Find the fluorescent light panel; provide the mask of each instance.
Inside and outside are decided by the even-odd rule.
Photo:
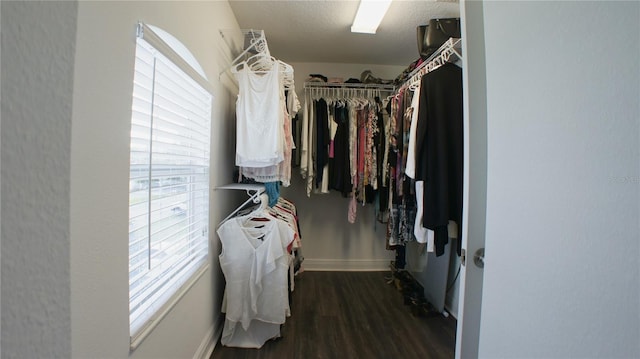
[[[361,0],[359,6],[357,13],[351,28],[351,32],[375,34],[378,27],[385,15],[389,7],[392,0]]]

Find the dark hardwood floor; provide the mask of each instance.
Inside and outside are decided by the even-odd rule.
[[[296,277],[295,290],[292,294],[291,308],[292,314],[282,328],[282,338],[268,342],[260,349],[247,349],[224,347],[218,342],[211,359],[263,359],[364,358],[392,358],[396,359],[433,358],[454,358],[456,322],[452,317],[446,318],[439,314],[432,316],[414,316],[404,302],[402,293],[394,286],[386,283],[385,279],[391,272],[303,272]]]

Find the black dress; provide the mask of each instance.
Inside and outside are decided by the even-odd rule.
[[[329,150],[330,136],[328,120],[328,115],[327,102],[323,99],[316,100],[316,111],[315,115],[316,121],[316,171],[315,184],[316,188],[320,188],[323,178],[323,170],[329,159]]]
[[[462,222],[463,157],[463,113],[462,90],[462,69],[453,64],[447,64],[424,75],[421,80],[419,111],[416,138],[416,180],[423,180],[425,184],[423,199],[425,211],[423,218],[423,227],[434,230],[436,255],[442,255],[448,240],[447,224],[450,219],[457,222],[461,234]],[[460,235],[458,235],[458,254],[460,254]]]
[[[333,119],[337,125],[337,129],[334,138],[334,145],[332,166],[330,169],[330,178],[329,185],[330,189],[340,191],[345,198],[352,192],[352,186],[350,174],[349,143],[349,114],[347,106],[336,105],[334,108],[334,115]]]

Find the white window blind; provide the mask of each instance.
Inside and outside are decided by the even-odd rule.
[[[129,217],[129,287],[130,333],[132,340],[162,316],[167,307],[189,281],[208,262],[209,184],[209,171],[210,125],[212,96],[200,83],[202,79],[195,80],[157,49],[159,47],[138,36],[136,51],[131,127]]]

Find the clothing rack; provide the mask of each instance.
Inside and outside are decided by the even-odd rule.
[[[364,83],[343,83],[321,82],[315,82],[311,81],[309,82],[305,82],[304,85],[305,89],[308,88],[344,88],[367,89],[379,89],[392,91],[396,87],[392,84],[386,84]]]
[[[415,242],[408,241],[405,247],[406,269],[410,272],[411,276],[423,289],[424,298],[432,305],[435,311],[445,313],[445,305],[448,283],[448,277],[450,261],[450,253],[452,244],[445,245],[443,253],[437,255],[433,252],[424,253],[423,249]],[[428,90],[420,88],[421,93],[416,93],[424,76],[430,72],[437,77],[435,70],[449,63],[453,63],[462,60],[461,38],[450,38],[437,50],[414,69],[398,89],[398,94],[405,92],[414,91],[413,96],[419,95],[418,102],[418,109],[413,108],[411,119],[411,126],[420,124],[412,121],[423,121],[414,116],[419,114],[420,101],[426,94],[427,104],[434,99],[430,98]],[[399,105],[399,110],[397,119],[401,119],[403,114],[407,114],[406,109],[414,106],[413,102],[409,107],[403,107]],[[432,121],[454,121],[448,116],[435,115]],[[441,106],[437,112],[445,109],[447,100],[439,96]],[[442,132],[452,131],[446,135],[442,135],[443,144],[453,131],[447,129]],[[454,84],[441,82],[440,86],[449,86]],[[424,204],[424,214],[431,210]],[[454,146],[453,142],[447,140],[449,145]],[[405,93],[405,98],[412,95]],[[426,92],[423,96],[422,90]],[[413,128],[417,130],[417,126]]]
[[[424,61],[415,69],[411,73],[408,78],[398,89],[403,89],[410,88],[414,89],[420,81],[423,75],[436,69],[449,62],[453,62],[463,59],[461,45],[462,47],[462,38],[449,38],[443,45]],[[452,56],[456,60],[452,61]]]
[[[312,98],[329,97],[337,98],[344,97],[355,97],[359,96],[366,97],[383,97],[395,91],[395,86],[391,84],[376,84],[354,83],[338,83],[316,82],[305,82],[304,84],[305,94],[311,96]]]

